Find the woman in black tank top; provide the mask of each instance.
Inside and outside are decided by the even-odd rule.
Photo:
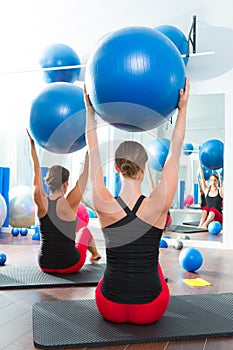
[[[126,141],[121,143],[115,151],[115,169],[120,174],[122,186],[119,196],[114,198],[105,186],[96,129],[97,125],[94,115],[95,113],[84,86],[84,98],[86,106],[86,139],[89,151],[91,168],[90,175],[93,197],[93,204],[96,211],[105,240],[107,261],[104,276],[100,281],[96,289],[96,303],[99,311],[106,320],[119,323],[149,324],[158,320],[165,312],[169,303],[170,294],[159,263],[159,256],[160,240],[165,224],[168,211],[172,203],[177,188],[179,161],[185,133],[186,114],[189,92],[189,81],[187,78],[185,90],[181,90],[178,106],[178,115],[170,145],[170,151],[163,169],[161,180],[157,186],[153,189],[148,197],[142,195],[141,188],[148,158],[145,148],[140,143],[133,141]]]
[[[88,173],[88,155],[86,155],[83,171],[80,176],[73,189],[66,196],[68,185],[69,175],[69,171],[65,168],[59,165],[55,165],[50,168],[46,176],[46,183],[50,191],[49,197],[44,190],[39,162],[34,141],[27,130],[29,136],[31,156],[33,164],[34,174],[33,182],[34,188],[34,200],[37,207],[37,214],[40,226],[41,240],[38,262],[40,267],[44,272],[51,273],[60,273],[64,274],[78,272],[85,262],[87,249],[91,252],[91,262],[97,261],[101,257],[96,248],[94,240],[87,226],[80,231],[78,241],[76,236],[77,216],[77,211],[86,185]]]
[[[201,174],[202,185],[205,197],[205,204],[202,208],[202,212],[199,227],[202,228],[208,229],[208,226],[211,221],[217,221],[222,224],[223,220],[222,209],[222,205],[224,192],[222,179],[215,173],[211,174],[209,181],[210,182],[209,187],[206,183],[203,172],[201,164],[200,165],[200,176]],[[220,187],[217,186],[220,181]]]

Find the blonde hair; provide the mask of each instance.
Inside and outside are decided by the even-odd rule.
[[[118,147],[115,152],[115,162],[117,166],[121,172],[124,177],[127,177],[135,179],[140,169],[143,169],[147,160],[148,160],[148,156],[146,151],[144,147],[139,143],[135,141],[123,141]]]
[[[46,175],[45,180],[49,190],[53,192],[61,188],[62,184],[68,181],[69,177],[69,170],[59,165],[53,165],[49,170]]]

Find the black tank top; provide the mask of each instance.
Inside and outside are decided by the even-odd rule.
[[[217,195],[213,197],[209,196],[209,190],[206,196],[206,204],[208,207],[209,208],[213,207],[217,209],[221,214],[222,212],[222,202],[223,198],[220,196],[219,192],[219,190]]]
[[[62,220],[57,216],[56,211],[56,207],[59,197],[55,200],[50,200],[48,197],[48,210],[45,216],[39,219],[41,236],[41,243],[39,255],[38,260],[40,266],[44,268],[57,269],[61,269],[73,266],[75,264],[79,261],[80,255],[78,251],[75,247],[75,234],[77,222],[77,218],[73,221],[66,221]]]
[[[105,238],[106,246],[107,265],[101,290],[104,296],[111,301],[126,304],[143,304],[153,301],[160,293],[162,289],[158,272],[158,266],[159,248],[160,240],[163,230],[152,226],[137,217],[136,213],[145,196],[140,196],[132,211],[126,205],[120,197],[115,198],[126,212],[127,216],[113,224],[102,229]]]

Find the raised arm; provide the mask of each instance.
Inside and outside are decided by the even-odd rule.
[[[67,196],[67,200],[70,206],[75,213],[77,212],[78,206],[80,203],[84,193],[86,186],[88,178],[89,166],[89,156],[87,151],[86,153],[83,168],[81,171],[80,175],[74,187],[69,193]]]
[[[221,197],[223,198],[224,196],[224,185],[221,174],[219,172],[219,179],[220,185],[219,192]]]
[[[151,193],[151,197],[159,198],[163,206],[162,211],[166,212],[170,209],[175,193],[177,186],[178,181],[179,163],[182,148],[185,135],[186,125],[186,117],[190,86],[188,77],[187,79],[186,77],[185,88],[180,90],[180,95],[178,105],[178,113],[176,122],[171,139],[169,152],[165,164],[163,168],[161,180],[155,190]]]
[[[199,170],[201,181],[201,185],[204,192],[205,194],[208,189],[208,185],[206,183],[203,170],[201,162],[199,162]]]
[[[153,191],[155,189],[155,185],[152,177],[151,171],[149,166],[147,166],[148,173],[149,181],[150,190]]]
[[[95,111],[91,104],[89,97],[86,90],[86,86],[84,86],[84,100],[86,107],[86,140],[89,153],[90,163],[90,178],[92,189],[93,204],[94,204],[96,210],[98,211],[106,210],[106,207],[103,208],[104,204],[103,203],[107,200],[112,199],[112,196],[108,190],[105,186],[104,181],[104,177],[101,162],[100,152],[99,150],[97,132],[97,122],[95,119]]]
[[[34,198],[35,203],[39,206],[42,206],[42,201],[41,197],[46,195],[45,190],[44,192],[43,185],[41,171],[38,156],[36,150],[35,143],[28,130],[27,128],[26,130],[29,138],[30,152],[31,157],[33,166],[33,174]]]

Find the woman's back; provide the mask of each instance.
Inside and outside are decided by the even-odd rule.
[[[107,266],[102,287],[103,294],[110,300],[121,303],[134,303],[139,304],[152,301],[161,291],[161,285],[158,273],[158,266],[159,244],[162,233],[162,229],[156,228],[148,224],[137,217],[136,213],[145,196],[140,196],[132,211],[126,205],[119,196],[117,200],[124,209],[127,215],[122,219],[107,227],[103,228],[106,245],[107,262]]]

